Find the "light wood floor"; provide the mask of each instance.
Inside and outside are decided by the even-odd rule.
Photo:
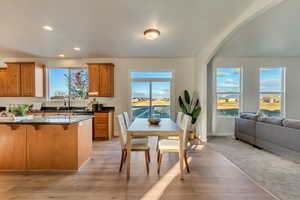
[[[187,174],[183,183],[179,178],[179,173],[178,158],[175,154],[171,155],[165,154],[162,163],[161,174],[159,177],[156,172],[157,168],[154,137],[152,140],[150,176],[146,176],[146,172],[143,152],[133,153],[132,168],[132,176],[129,182],[126,181],[125,172],[125,167],[120,175],[118,171],[120,159],[120,153],[118,140],[108,141],[99,141],[94,143],[92,159],[87,163],[83,167],[79,172],[73,173],[45,173],[37,172],[28,174],[20,173],[8,174],[0,173],[0,200],[10,199],[35,200],[51,199],[86,200],[154,200],[215,200],[270,200],[274,198],[248,179],[245,175],[228,160],[224,157],[205,146],[200,145],[196,146],[189,154],[192,158],[190,164],[191,174]]]

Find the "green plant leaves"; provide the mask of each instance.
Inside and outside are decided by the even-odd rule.
[[[188,91],[186,89],[184,92],[185,102],[188,104],[192,103],[190,101],[190,96]]]
[[[200,114],[202,109],[201,108],[199,100],[197,97],[196,92],[193,93],[192,99],[191,100],[190,95],[188,91],[186,89],[184,92],[184,97],[185,103],[183,100],[181,96],[179,96],[178,100],[180,108],[183,113],[188,115],[192,117],[192,124],[195,124]]]
[[[186,114],[187,114],[187,109],[181,97],[182,96],[179,96],[179,100],[178,98],[180,109],[181,107],[181,111]]]
[[[200,114],[202,109],[200,108],[202,107],[195,107],[192,113],[192,124],[196,124],[194,123],[196,122],[198,117]]]
[[[19,104],[21,105],[17,105],[16,107],[12,107],[11,106],[10,111],[16,114],[17,115],[23,115],[27,113],[30,109],[30,105],[26,104]]]

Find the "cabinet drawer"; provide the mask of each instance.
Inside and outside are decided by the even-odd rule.
[[[94,125],[94,127],[96,130],[107,131],[108,131],[108,125],[106,124],[100,124],[102,125],[97,124],[99,125]]]
[[[108,124],[108,118],[96,117],[94,118],[94,122],[95,126],[97,124]]]
[[[95,115],[93,116],[97,117],[101,117],[108,118],[109,114],[110,113],[103,112],[105,113],[102,113],[98,112],[100,113],[97,112],[93,114]]]

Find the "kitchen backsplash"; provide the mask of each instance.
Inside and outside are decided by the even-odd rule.
[[[48,107],[60,107],[64,106],[64,102],[62,101],[46,101],[46,99],[44,98],[21,98],[23,97],[13,98],[4,97],[0,98],[0,107],[5,107],[11,104],[27,104],[40,103],[44,103],[41,105]],[[72,100],[71,102],[71,106],[74,107],[85,107],[88,103],[88,102],[92,100],[94,98],[91,98],[87,100]],[[115,106],[114,99],[112,98],[96,98],[96,100],[100,103],[104,104],[104,106]]]

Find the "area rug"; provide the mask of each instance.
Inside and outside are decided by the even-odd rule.
[[[235,140],[233,137],[210,137],[208,141],[208,145],[216,151],[222,154],[230,160],[256,182],[268,191],[277,197],[282,200],[300,200],[300,164],[295,163],[263,150],[260,150],[240,141]]]

